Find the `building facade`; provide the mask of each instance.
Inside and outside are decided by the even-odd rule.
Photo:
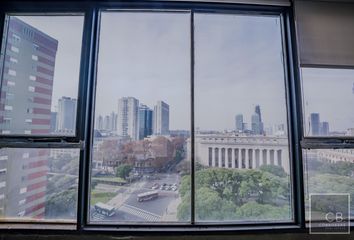
[[[255,169],[263,165],[275,165],[283,167],[286,172],[290,172],[288,141],[287,137],[250,136],[236,136],[225,134],[197,134],[195,137],[195,161],[203,165],[210,167],[244,169]],[[190,148],[190,139],[187,146]],[[190,154],[190,149],[187,150],[188,154]]]
[[[241,114],[239,114],[235,116],[235,130],[238,132],[243,132],[244,128],[244,124],[243,115]]]
[[[158,101],[154,108],[153,123],[153,129],[154,135],[168,135],[169,133],[169,105],[166,103],[162,101]]]
[[[140,105],[139,110],[139,138],[140,140],[143,139],[148,136],[152,135],[153,116],[153,112],[150,108],[145,105]]]
[[[64,97],[64,96],[58,100],[58,104],[57,123],[57,132],[62,133],[60,134],[74,135],[75,133],[76,120],[76,116],[77,100],[69,97]]]
[[[138,120],[139,100],[133,97],[123,97],[118,100],[118,107],[117,128],[117,132],[119,136],[132,138],[131,139],[136,141],[139,137],[138,124],[139,124]]]
[[[0,104],[0,128],[2,134],[16,134],[47,135],[51,134],[51,110],[54,70],[58,41],[13,16],[6,19],[5,29],[7,38],[2,47],[4,64],[1,69],[2,83],[2,88]],[[7,217],[20,217],[43,218],[45,213],[45,207],[49,151],[48,149],[0,149],[0,214]]]

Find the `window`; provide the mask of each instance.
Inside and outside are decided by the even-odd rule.
[[[341,208],[345,206],[323,206],[319,203],[309,208],[308,204],[311,194],[345,194],[350,195],[350,207],[353,208],[353,185],[354,157],[353,153],[354,143],[354,113],[352,109],[347,107],[354,103],[354,82],[353,77],[354,57],[351,44],[354,35],[350,29],[349,25],[354,22],[353,13],[354,5],[342,3],[313,3],[300,1],[296,5],[300,19],[297,23],[298,32],[299,50],[302,96],[302,114],[303,138],[301,143],[302,147],[306,219],[309,220],[310,216],[316,220],[328,209]],[[348,220],[353,217],[353,212],[344,211],[342,218]],[[334,32],[342,36],[337,38],[332,37]]]
[[[11,69],[10,68],[8,74],[12,76],[16,76],[16,71]]]
[[[26,112],[25,109],[32,108],[34,121],[32,121],[31,130],[25,133],[35,136],[55,135],[60,136],[75,136],[78,89],[82,38],[83,24],[83,17],[78,15],[66,16],[55,16],[7,15],[7,24],[4,31],[4,35],[8,38],[14,36],[19,39],[21,38],[21,43],[11,47],[12,52],[6,50],[4,51],[5,59],[10,59],[11,62],[21,62],[21,64],[13,65],[0,76],[1,82],[7,82],[12,87],[11,92],[17,99],[13,103],[12,116],[18,119],[25,119]],[[10,130],[14,134],[21,135],[24,131],[24,127],[28,128],[23,121],[16,121],[10,127],[12,129],[5,129],[0,125],[0,129],[5,130]],[[7,100],[7,93],[9,90],[7,89],[1,92],[2,96],[0,102],[3,105]],[[30,93],[33,98],[33,102],[27,101]],[[56,119],[51,119],[52,113],[56,113]],[[9,77],[12,81],[17,83],[16,86],[8,81]],[[22,53],[13,58],[13,52],[18,53]],[[22,92],[27,88],[29,93]],[[25,97],[16,97],[25,94]],[[3,40],[3,45],[7,42]],[[33,49],[34,44],[37,49]],[[32,63],[36,60],[36,64]]]
[[[16,46],[11,46],[11,51],[16,52],[14,53],[19,53],[19,48],[15,47]]]
[[[65,228],[80,230],[156,231],[210,231],[267,229],[273,231],[298,228],[304,231],[308,218],[308,199],[311,193],[348,192],[353,198],[354,146],[352,98],[354,91],[353,73],[349,48],[337,55],[329,51],[341,49],[336,42],[343,34],[330,34],[330,44],[318,44],[305,48],[310,39],[315,42],[316,36],[307,37],[303,35],[324,30],[316,27],[311,31],[297,24],[314,23],[295,11],[297,22],[292,17],[293,6],[305,1],[297,0],[290,6],[288,1],[266,0],[243,3],[163,2],[119,2],[102,3],[94,1],[77,5],[60,1],[54,6],[34,5],[26,9],[16,4],[9,4],[3,15],[4,20],[0,59],[0,219],[7,224],[25,223],[34,228]],[[296,65],[293,38],[298,38],[300,67]],[[295,37],[293,22],[297,25]],[[351,33],[351,27],[344,32]]]
[[[195,14],[194,25],[195,37],[195,125],[197,130],[195,138],[196,160],[202,167],[196,173],[196,220],[201,222],[258,221],[281,221],[293,219],[290,177],[290,166],[287,131],[286,99],[284,92],[284,81],[282,56],[278,53],[282,53],[280,20],[278,16],[270,17],[224,14]],[[275,194],[275,189],[268,188],[261,179],[269,179],[276,189],[282,189],[283,194]],[[211,160],[213,168],[205,167],[208,165],[205,151],[211,150],[215,157]],[[282,166],[275,160],[274,151],[283,150]],[[258,148],[263,148],[268,159],[261,158],[257,153]],[[283,126],[283,132],[277,132],[279,126]],[[215,140],[207,141],[201,140],[207,137]],[[267,141],[274,141],[276,144],[269,145]],[[241,159],[242,165],[238,165],[237,159]],[[250,210],[258,208],[258,212]],[[248,188],[243,194],[244,187]],[[261,165],[255,163],[261,161]]]
[[[10,62],[14,63],[18,63],[18,60],[16,58],[12,57],[10,57]]]
[[[10,70],[5,60],[1,78],[2,84],[0,105],[4,108],[0,112],[0,127],[2,135],[0,142],[0,169],[4,169],[0,177],[1,208],[2,212],[0,217],[2,221],[28,222],[75,223],[77,218],[79,160],[81,144],[76,129],[76,118],[82,40],[84,15],[76,14],[56,14],[42,16],[37,14],[12,15],[6,15],[4,31],[4,38],[8,41],[3,41],[2,45],[11,44],[10,38],[16,36],[11,41],[18,41],[17,45],[3,50],[4,59],[9,59],[13,64]],[[13,58],[13,52],[21,54]]]
[[[92,162],[102,162],[101,166],[91,169],[90,222],[146,223],[153,222],[188,222],[191,217],[187,214],[183,216],[182,212],[190,212],[190,202],[189,183],[183,181],[183,175],[190,175],[190,159],[187,158],[188,152],[186,145],[190,136],[189,100],[190,56],[190,13],[118,12],[102,12],[101,21],[95,114],[96,124],[92,158]],[[111,217],[109,207],[115,209]],[[104,191],[102,185],[107,185]],[[99,176],[94,174],[100,172]]]

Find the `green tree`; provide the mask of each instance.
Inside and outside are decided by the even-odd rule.
[[[46,218],[59,218],[72,219],[76,218],[77,194],[77,189],[69,189],[64,191],[58,192],[49,196],[47,202],[46,200],[45,213]]]
[[[126,179],[129,175],[132,169],[132,166],[127,164],[123,164],[123,165],[118,166],[116,170],[116,176],[121,178]]]
[[[262,165],[259,169],[262,171],[268,172],[276,176],[281,177],[286,177],[287,175],[287,174],[283,168],[283,167],[275,165]]]
[[[252,201],[243,205],[239,208],[236,211],[236,215],[237,219],[244,220],[255,220],[253,219],[262,220],[285,220],[291,218],[291,211],[290,206],[277,207],[272,205],[266,204],[260,204],[254,201]]]

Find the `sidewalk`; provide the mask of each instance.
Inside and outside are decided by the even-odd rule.
[[[178,221],[177,216],[177,208],[181,202],[181,198],[179,197],[178,196],[175,200],[171,201],[169,205],[167,206],[166,210],[163,215],[161,219],[161,221],[172,222],[174,222]]]

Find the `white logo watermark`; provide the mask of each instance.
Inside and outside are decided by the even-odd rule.
[[[350,234],[350,195],[346,193],[314,193],[310,194],[309,203],[309,226],[310,234]]]

